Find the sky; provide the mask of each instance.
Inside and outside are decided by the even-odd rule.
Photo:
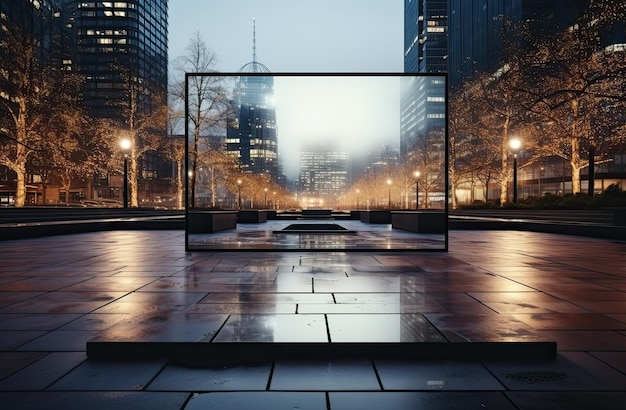
[[[403,2],[398,0],[170,0],[169,5],[169,57],[171,61],[186,53],[185,49],[196,31],[218,59],[216,70],[224,72],[234,72],[253,59],[253,18],[256,25],[256,49],[257,61],[264,64],[273,72],[298,72],[315,73],[344,72],[397,73],[403,71]],[[365,133],[332,133],[329,128],[339,129],[342,122],[335,114],[338,109],[326,104],[326,124],[317,131],[309,128],[307,133],[293,133],[287,119],[294,117],[285,109],[277,110],[278,141],[287,176],[292,178],[299,163],[299,155],[294,155],[293,150],[323,137],[348,139],[353,137],[352,146],[381,146],[381,140],[371,140]],[[343,107],[366,106],[362,90],[357,82],[352,81],[357,88],[349,92],[345,83],[341,88],[341,98],[335,93],[334,100],[340,99]],[[399,114],[389,109],[390,115],[397,115],[393,120],[399,124]],[[390,145],[398,145],[400,141],[385,141]],[[347,101],[348,96],[354,98],[353,102]],[[382,123],[389,123],[390,119],[384,119]],[[331,89],[326,94],[331,95]]]

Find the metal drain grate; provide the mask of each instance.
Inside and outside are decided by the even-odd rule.
[[[521,371],[523,372],[507,373],[503,374],[503,377],[515,381],[532,384],[561,382],[568,378],[567,374],[559,371]]]

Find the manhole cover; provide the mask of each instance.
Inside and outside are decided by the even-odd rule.
[[[532,384],[545,383],[551,383],[564,381],[567,377],[567,374],[559,371],[521,371],[523,372],[507,373],[503,374],[503,377],[515,381]]]

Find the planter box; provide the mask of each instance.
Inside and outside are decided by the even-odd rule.
[[[392,228],[418,233],[441,234],[445,234],[446,226],[446,214],[442,211],[401,211],[399,212],[392,212]]]
[[[361,220],[361,212],[363,211],[357,210],[351,210],[350,213],[350,219],[353,220]]]
[[[330,218],[333,212],[329,209],[303,209],[301,212],[302,217],[323,217]]]
[[[391,211],[387,210],[370,210],[368,211],[361,211],[360,218],[361,222],[375,224],[387,224],[391,223]]]
[[[188,233],[209,233],[232,229],[236,229],[237,221],[237,211],[213,211],[193,210],[189,210],[187,214],[187,229]]]
[[[626,208],[611,208],[611,209],[613,213],[613,223],[618,226],[626,226]]]
[[[239,223],[262,223],[267,222],[268,216],[267,211],[263,210],[238,210],[237,221]]]

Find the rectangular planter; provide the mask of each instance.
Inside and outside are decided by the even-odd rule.
[[[360,218],[361,222],[373,224],[387,224],[391,223],[391,211],[387,210],[368,210],[366,211],[361,211]]]
[[[262,223],[267,222],[268,218],[268,212],[264,210],[238,210],[237,221],[239,223]]]
[[[209,233],[232,229],[236,229],[237,219],[237,211],[219,211],[197,210],[189,210],[187,214],[187,225],[188,233]]]
[[[419,233],[440,234],[444,234],[446,229],[446,214],[442,211],[398,211],[391,213],[392,223],[392,228]]]

